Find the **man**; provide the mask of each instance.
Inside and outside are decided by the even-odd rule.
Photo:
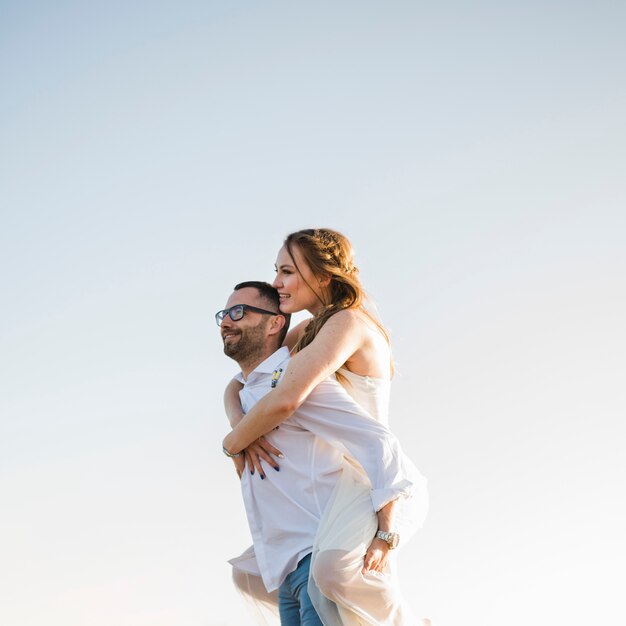
[[[321,517],[344,466],[344,455],[356,459],[370,478],[372,511],[378,512],[378,529],[372,528],[370,538],[376,534],[385,550],[397,546],[398,537],[391,525],[391,520],[379,512],[398,497],[410,495],[415,486],[406,474],[397,440],[386,428],[367,414],[333,378],[319,384],[293,415],[267,436],[270,443],[284,453],[279,472],[269,472],[265,478],[245,472],[241,473],[241,489],[255,549],[230,562],[247,574],[260,575],[267,593],[278,589],[278,603],[282,625],[321,625],[307,590],[311,552]],[[223,341],[225,354],[235,360],[241,368],[239,379],[244,385],[241,395],[243,408],[246,412],[278,383],[289,362],[289,351],[281,347],[288,324],[287,316],[280,313],[278,292],[267,283],[247,282],[236,286],[224,309],[216,315]]]

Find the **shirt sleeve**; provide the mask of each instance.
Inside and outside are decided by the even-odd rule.
[[[415,467],[402,451],[398,440],[388,428],[373,418],[358,404],[350,396],[336,380],[328,378],[318,385],[290,419],[355,459],[363,468],[372,485],[371,499],[375,512],[390,501],[411,495],[422,478]]]

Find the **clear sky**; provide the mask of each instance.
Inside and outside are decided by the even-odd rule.
[[[230,584],[227,560],[248,546],[249,539],[235,475],[219,447],[226,428],[220,393],[236,366],[223,355],[213,315],[241,279],[272,279],[274,259],[285,233],[304,227],[329,226],[345,232],[354,243],[363,280],[391,331],[397,368],[392,395],[391,425],[430,483],[432,509],[424,529],[399,556],[404,589],[417,611],[439,626],[577,625],[623,623],[624,501],[626,258],[625,6],[617,2],[420,2],[398,1],[84,2],[0,2],[0,502],[0,622],[4,626],[235,626],[250,623]]]

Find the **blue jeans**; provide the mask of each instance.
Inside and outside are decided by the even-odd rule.
[[[324,626],[310,601],[307,589],[309,574],[311,554],[300,560],[296,569],[288,575],[279,588],[279,610],[281,622],[281,626]]]

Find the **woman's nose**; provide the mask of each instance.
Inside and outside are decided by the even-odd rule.
[[[273,287],[277,289],[282,285],[282,281],[280,281],[278,275],[277,275],[274,280],[272,284]]]

